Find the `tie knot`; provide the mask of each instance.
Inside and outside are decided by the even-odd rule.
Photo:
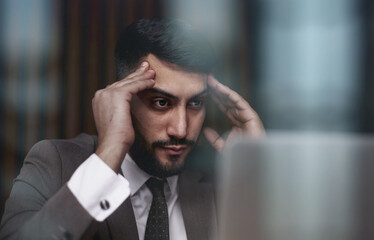
[[[165,180],[159,180],[155,178],[149,178],[146,183],[147,187],[149,188],[152,193],[153,196],[157,196],[164,195],[164,184]]]

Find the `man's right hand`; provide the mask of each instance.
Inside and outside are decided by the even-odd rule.
[[[97,131],[98,133],[98,147],[96,151],[97,155],[117,173],[119,170],[125,155],[131,147],[134,141],[135,135],[131,118],[130,103],[134,94],[136,94],[141,91],[152,87],[155,83],[154,79],[155,75],[154,71],[149,69],[149,63],[143,62],[137,70],[123,79],[112,84],[103,89],[97,91],[92,101],[93,112]]]

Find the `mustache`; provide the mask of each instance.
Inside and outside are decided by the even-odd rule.
[[[180,139],[172,138],[171,139],[164,141],[162,140],[156,141],[152,143],[152,147],[162,147],[172,145],[181,145],[194,146],[196,143],[196,141],[187,139],[185,138]]]

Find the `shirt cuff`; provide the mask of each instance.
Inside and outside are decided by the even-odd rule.
[[[129,182],[121,175],[116,173],[95,154],[92,154],[89,158],[80,165],[74,173],[68,182],[67,185],[80,204],[84,207],[91,216],[98,221],[103,221],[117,209],[125,200],[130,194]]]

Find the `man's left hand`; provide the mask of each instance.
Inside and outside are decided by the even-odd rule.
[[[237,93],[226,86],[220,83],[210,74],[208,77],[208,84],[210,92],[210,95],[217,104],[221,111],[224,112],[231,122],[233,126],[227,137],[226,141],[214,130],[210,128],[205,128],[204,133],[206,138],[217,151],[222,152],[226,143],[230,141],[235,137],[242,136],[247,135],[245,136],[258,137],[265,136],[265,130],[263,126],[262,122],[258,115],[252,108],[244,98],[243,98]]]

